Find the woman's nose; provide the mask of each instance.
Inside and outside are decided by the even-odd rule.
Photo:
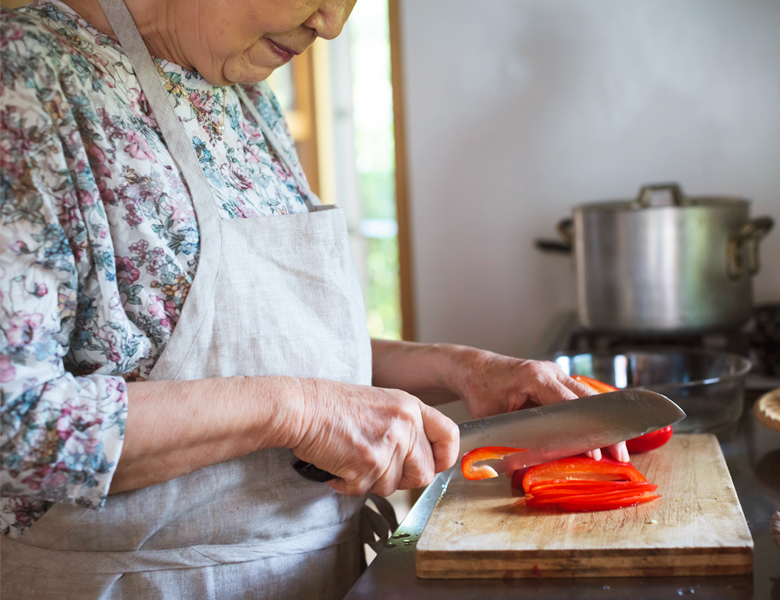
[[[303,24],[316,32],[317,36],[329,40],[333,39],[339,35],[355,3],[355,0],[323,0],[317,9]]]

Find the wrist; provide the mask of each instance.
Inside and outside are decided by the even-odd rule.
[[[280,376],[264,376],[262,377],[235,377],[236,383],[241,389],[237,392],[237,396],[248,398],[253,411],[253,417],[248,420],[253,430],[251,437],[257,441],[257,450],[265,448],[293,448],[302,436],[307,418],[307,414],[305,397],[311,384],[311,380],[301,378]]]
[[[483,352],[472,347],[468,346],[452,344],[438,344],[437,348],[441,356],[439,375],[441,380],[440,385],[463,399],[467,388],[469,380],[473,378],[474,371],[479,369],[480,360]]]

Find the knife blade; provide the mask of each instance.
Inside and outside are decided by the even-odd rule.
[[[503,446],[529,449],[506,457],[493,467],[499,472],[511,471],[574,455],[636,437],[678,422],[685,417],[685,413],[671,400],[661,394],[647,390],[627,389],[550,404],[470,421],[460,424],[460,456],[476,448],[487,446]]]
[[[685,413],[668,397],[646,390],[628,389],[555,403],[460,423],[460,456],[471,450],[486,446],[502,446],[524,448],[529,450],[508,456],[494,467],[497,472],[508,472],[595,449],[639,436],[677,422],[685,417]],[[324,482],[335,478],[335,476],[299,459],[293,466],[303,477],[318,482]]]

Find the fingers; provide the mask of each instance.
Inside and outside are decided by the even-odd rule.
[[[578,382],[567,375],[559,368],[560,381],[565,387],[573,392],[577,397],[581,397],[593,395],[597,393],[593,389]]]
[[[556,363],[548,361],[531,361],[530,366],[532,376],[536,384],[536,392],[531,399],[541,404],[548,404],[573,399],[590,394],[585,387],[568,377]]]
[[[620,462],[629,462],[630,458],[625,441],[623,441],[613,445],[607,447],[607,451],[611,454],[614,459]]]
[[[601,460],[602,456],[601,448],[600,450],[599,448],[586,452],[586,456],[587,456],[595,460]]]
[[[611,445],[606,448],[610,455],[616,460],[620,462],[629,462],[630,458],[625,441],[612,445]],[[587,456],[596,460],[601,460],[602,456],[602,449],[596,449],[585,453]]]

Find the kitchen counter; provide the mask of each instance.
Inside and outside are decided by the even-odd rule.
[[[758,423],[752,412],[752,401],[748,400],[741,421],[732,429],[718,437],[754,541],[754,571],[752,576],[545,579],[501,579],[445,580],[417,579],[415,572],[415,545],[449,477],[449,472],[439,474],[413,507],[383,551],[378,555],[344,600],[461,600],[525,598],[536,600],[548,599],[573,600],[599,599],[650,600],[688,596],[710,599],[733,599],[780,600],[780,549],[773,541],[769,530],[771,517],[780,504],[780,433],[769,430]]]

